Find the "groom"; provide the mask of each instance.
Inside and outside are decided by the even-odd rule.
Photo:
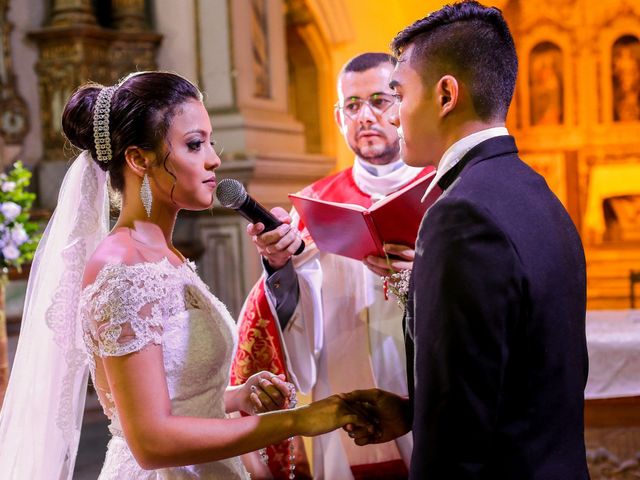
[[[389,120],[400,129],[404,161],[411,166],[436,165],[435,182],[445,191],[425,215],[418,236],[406,314],[408,362],[411,388],[409,400],[377,389],[357,391],[343,396],[356,407],[369,409],[381,427],[375,434],[348,428],[357,445],[385,442],[412,429],[415,443],[409,474],[411,479],[580,480],[588,478],[583,437],[583,394],[588,368],[585,334],[585,260],[580,238],[568,214],[542,178],[520,160],[515,142],[504,126],[515,85],[518,64],[513,39],[499,10],[471,1],[449,5],[399,32],[392,45],[399,62],[390,80],[400,102],[399,114]]]

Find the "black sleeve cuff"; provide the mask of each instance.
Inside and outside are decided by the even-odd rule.
[[[284,329],[292,316],[297,306],[299,298],[299,288],[297,275],[290,259],[282,268],[275,270],[271,268],[266,260],[262,258],[263,267],[267,275],[265,284],[271,297],[275,304],[276,311],[281,329]]]

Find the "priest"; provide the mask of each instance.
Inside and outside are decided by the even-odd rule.
[[[387,299],[382,274],[410,268],[414,253],[412,247],[401,245],[386,245],[388,259],[370,258],[359,261],[319,251],[295,210],[288,213],[276,207],[272,212],[285,223],[276,229],[264,234],[262,224],[250,224],[247,229],[262,257],[265,273],[251,291],[240,314],[239,327],[239,344],[232,370],[232,380],[240,384],[260,369],[284,374],[304,393],[311,393],[313,399],[320,399],[335,393],[377,387],[407,396],[406,372],[401,309],[393,299]],[[351,167],[311,184],[299,193],[303,195],[334,202],[357,204],[366,207],[433,170],[407,166],[400,157],[398,131],[387,120],[397,107],[389,82],[396,60],[386,53],[365,53],[350,60],[339,73],[335,118],[346,142],[356,156]],[[313,439],[314,479],[405,478],[412,449],[412,437],[408,435],[383,445],[355,446],[344,431],[339,430]],[[276,478],[284,478],[289,452],[282,445],[268,449],[270,469]],[[300,256],[292,256],[303,238],[306,249]]]

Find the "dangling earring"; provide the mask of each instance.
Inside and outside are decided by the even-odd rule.
[[[150,217],[152,204],[152,194],[149,182],[148,176],[145,172],[141,188],[140,193],[141,200],[148,217]]]

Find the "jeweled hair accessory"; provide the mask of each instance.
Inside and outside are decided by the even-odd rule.
[[[110,137],[109,118],[110,114],[111,100],[119,85],[105,87],[99,92],[94,109],[93,124],[94,141],[97,156],[97,160],[104,163],[108,163],[112,158],[112,153]]]

